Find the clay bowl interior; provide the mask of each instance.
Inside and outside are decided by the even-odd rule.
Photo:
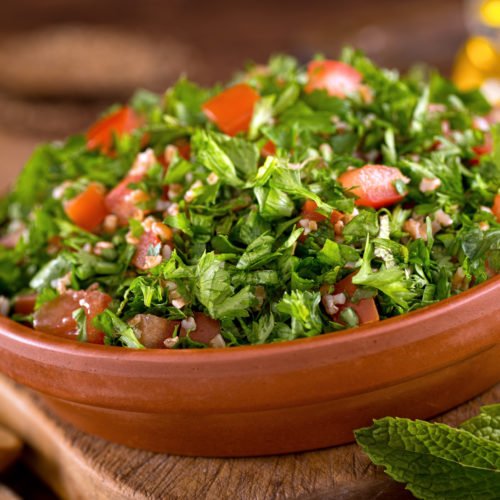
[[[454,297],[428,307],[374,324],[310,338],[268,345],[202,350],[140,350],[84,344],[43,334],[4,318],[0,318],[0,372],[37,391],[56,414],[83,430],[111,441],[146,450],[193,456],[249,456],[304,451],[353,441],[352,431],[386,415],[427,418],[447,410],[478,394],[500,380],[500,276]]]

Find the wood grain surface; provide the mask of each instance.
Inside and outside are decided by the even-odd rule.
[[[15,432],[27,445],[22,459],[62,498],[83,500],[170,499],[246,500],[275,499],[374,499],[413,498],[404,488],[387,477],[382,469],[373,466],[356,444],[304,453],[257,458],[223,459],[192,458],[150,453],[113,444],[84,433],[61,421],[48,410],[36,394],[0,376],[0,423]],[[500,383],[482,395],[436,419],[454,426],[478,413],[480,406],[500,402]]]
[[[20,457],[23,444],[21,440],[14,434],[6,429],[0,425],[0,473],[6,469]]]

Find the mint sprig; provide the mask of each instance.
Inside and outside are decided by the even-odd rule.
[[[441,424],[403,418],[386,417],[375,421],[373,426],[355,430],[356,442],[361,445],[374,464],[385,466],[387,474],[397,481],[407,483],[407,487],[415,496],[426,500],[485,499],[500,498],[500,405],[491,405],[483,408],[480,415],[465,422],[457,429]]]

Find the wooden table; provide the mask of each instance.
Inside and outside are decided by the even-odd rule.
[[[50,413],[36,394],[0,375],[0,423],[13,431],[28,444],[22,460],[62,498],[84,500],[205,499],[209,500],[312,499],[398,499],[413,498],[403,487],[386,476],[382,469],[373,466],[356,444],[303,453],[269,457],[229,459],[181,457],[140,451],[113,444],[84,433],[65,423]],[[454,426],[478,413],[480,406],[500,402],[500,383],[482,395],[436,419]]]

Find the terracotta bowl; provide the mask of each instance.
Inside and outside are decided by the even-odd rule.
[[[459,295],[406,315],[355,329],[277,344],[223,349],[158,351],[150,350],[139,351],[122,348],[82,344],[40,333],[4,318],[0,318],[0,370],[6,375],[38,392],[54,412],[80,429],[115,442],[142,449],[185,455],[214,456],[248,456],[302,451],[346,443],[353,440],[352,430],[370,424],[373,418],[389,415],[417,418],[431,417],[471,398],[500,380],[500,276]]]

